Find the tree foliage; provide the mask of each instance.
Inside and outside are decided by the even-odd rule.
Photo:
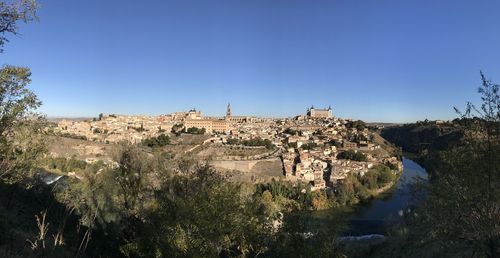
[[[7,37],[7,34],[18,35],[18,28],[17,23],[20,21],[24,22],[28,22],[36,19],[36,10],[39,8],[35,0],[19,0],[8,3],[9,2],[0,2],[0,53],[3,52],[3,48],[5,43],[9,41]]]
[[[366,155],[361,152],[358,151],[358,152],[351,150],[345,150],[347,151],[340,152],[337,156],[338,159],[346,159],[356,161],[366,161],[368,160]]]
[[[59,157],[57,158],[46,158],[42,160],[42,165],[45,165],[48,169],[55,170],[53,169],[58,170],[65,173],[69,172],[73,172],[77,170],[84,170],[87,166],[88,165],[85,161],[74,158],[67,158]]]
[[[299,130],[295,130],[289,127],[290,128],[286,128],[283,132],[283,133],[291,135],[296,135],[301,136],[302,134],[303,133]]]
[[[419,188],[426,195],[418,195],[424,200],[423,204],[417,211],[410,224],[411,233],[406,238],[417,248],[425,248],[436,256],[455,257],[459,256],[476,257],[498,257],[500,252],[500,105],[499,86],[488,80],[481,74],[482,84],[479,89],[482,102],[479,107],[468,102],[465,112],[456,111],[461,115],[465,144],[439,153],[439,162],[434,163],[431,171],[431,179],[428,184],[422,183]]]
[[[301,148],[305,150],[312,150],[318,147],[318,144],[313,142],[308,142],[310,143],[306,143],[302,145],[301,144]]]
[[[172,126],[171,131],[173,133],[178,136],[179,135],[185,130],[185,126],[182,124],[176,124]]]
[[[377,189],[381,187],[383,187],[389,183],[395,181],[396,177],[393,173],[390,168],[385,165],[381,164],[375,166],[371,169],[363,176],[359,178],[359,181],[370,190]]]
[[[127,144],[116,159],[118,167],[112,171],[112,172],[115,177],[115,183],[119,186],[118,195],[126,212],[137,212],[137,205],[143,204],[140,201],[149,186],[148,183],[149,180],[148,175],[153,169],[145,153],[134,147]]]
[[[257,137],[258,138],[247,139],[249,140],[244,140],[233,138],[231,138],[227,140],[227,144],[234,145],[254,146],[254,147],[258,146],[262,146],[267,148],[268,149],[274,149],[275,146],[274,145],[271,140],[259,138]]]
[[[346,126],[349,128],[354,128],[358,130],[358,131],[362,131],[367,127],[366,123],[361,120],[355,120],[357,121],[352,121],[348,122]]]
[[[153,226],[148,228],[151,233],[140,237],[135,251],[129,248],[129,256],[135,256],[139,253],[148,256],[155,254],[162,256],[179,257],[205,257],[247,255],[251,253],[258,253],[265,250],[266,235],[270,230],[270,224],[263,215],[258,213],[258,207],[259,203],[243,191],[241,185],[228,183],[210,167],[202,166],[194,170],[192,174],[175,176],[165,184],[159,193],[158,204],[158,210],[148,218]]]
[[[143,145],[154,148],[157,147],[163,147],[169,144],[170,144],[170,139],[167,135],[163,134],[158,135],[160,136],[148,138],[142,141]]]
[[[26,178],[32,171],[34,166],[46,149],[45,140],[43,134],[46,124],[46,119],[33,111],[41,105],[41,103],[33,92],[26,87],[31,82],[30,78],[31,74],[28,68],[15,67],[6,65],[0,69],[0,179],[11,182],[17,182]]]
[[[45,118],[34,112],[41,104],[41,103],[33,92],[27,88],[30,82],[31,73],[28,68],[5,65],[0,69],[0,180],[5,182],[14,183],[27,179],[32,174],[34,166],[45,151],[45,142],[42,133],[46,125]],[[8,42],[7,35],[18,35],[18,30],[17,23],[20,21],[28,22],[34,19],[37,6],[35,0],[23,0],[9,3],[5,2],[0,2],[0,52],[2,52],[4,44]]]
[[[204,128],[191,127],[186,129],[186,133],[193,134],[204,134],[206,133],[206,129]]]

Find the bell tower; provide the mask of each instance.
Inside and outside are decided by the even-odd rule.
[[[228,119],[228,121],[231,117],[231,108],[230,103],[228,103],[227,108],[226,115],[226,119]]]

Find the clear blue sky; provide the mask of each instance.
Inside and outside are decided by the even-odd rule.
[[[50,116],[96,116],[99,112],[126,114],[162,114],[196,107],[206,114],[223,115],[228,101],[232,104],[234,115],[290,116],[304,113],[306,108],[312,104],[318,107],[332,105],[335,115],[369,121],[404,122],[426,119],[446,119],[455,117],[452,106],[464,106],[467,100],[477,100],[476,88],[480,84],[479,73],[481,69],[493,80],[500,83],[500,1],[488,0],[465,1],[455,0],[395,0],[361,1],[229,0],[127,1],[119,0],[93,1],[41,0],[40,21],[21,26],[22,37],[13,38],[0,56],[0,62],[31,67],[33,74],[32,88],[44,103],[41,111]]]

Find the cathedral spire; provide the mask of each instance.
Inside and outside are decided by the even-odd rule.
[[[226,118],[230,118],[231,116],[231,108],[230,103],[228,103],[227,108],[226,114]]]

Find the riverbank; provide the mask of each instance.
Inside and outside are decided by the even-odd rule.
[[[356,234],[385,234],[386,229],[400,219],[403,211],[414,204],[411,194],[411,185],[414,181],[416,177],[427,178],[427,173],[425,169],[417,163],[412,160],[405,158],[403,158],[404,169],[394,186],[388,189],[393,189],[381,193],[376,198],[369,202],[361,203],[355,208],[355,212],[351,218],[351,225],[355,230],[351,229],[351,233]],[[370,230],[370,225],[371,225],[378,230]]]
[[[384,193],[385,193],[394,187],[400,179],[404,171],[405,170],[398,172],[397,171],[397,176],[395,179],[384,186],[378,189],[373,190],[372,196],[376,198],[378,196]]]
[[[411,183],[416,176],[427,178],[426,170],[417,163],[404,157],[403,162],[404,170],[398,174],[398,178],[388,185],[376,190],[377,194],[371,198],[348,207],[339,207],[321,211],[314,211],[312,215],[312,219],[320,221],[323,223],[328,223],[327,216],[331,210],[336,210],[336,215],[346,221],[347,225],[346,230],[341,233],[341,236],[360,236],[374,234],[387,235],[387,230],[401,219],[400,215],[405,209],[413,204],[410,189]]]

